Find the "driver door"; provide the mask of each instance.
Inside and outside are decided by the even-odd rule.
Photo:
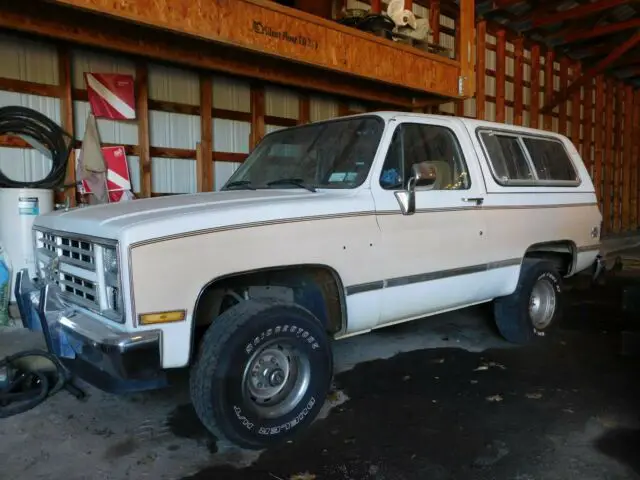
[[[384,162],[374,177],[371,185],[381,237],[379,264],[385,283],[382,295],[379,325],[408,320],[436,312],[459,307],[484,300],[487,290],[483,285],[484,244],[482,204],[485,194],[482,178],[475,158],[466,158],[464,151],[475,154],[466,130],[457,120],[408,117],[398,117]],[[403,214],[394,192],[406,188],[414,163],[435,174],[435,178],[415,185],[415,214]]]

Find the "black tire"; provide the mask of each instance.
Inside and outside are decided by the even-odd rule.
[[[230,308],[217,318],[208,329],[203,338],[196,361],[191,370],[190,379],[190,393],[195,411],[207,429],[220,440],[225,440],[240,447],[250,449],[263,449],[283,442],[290,439],[302,431],[314,420],[323,404],[329,391],[333,374],[333,358],[329,339],[320,321],[307,310],[300,306],[275,300],[261,299],[244,301]],[[256,366],[259,371],[248,369],[256,375],[245,374],[255,356],[267,359],[265,365],[269,368],[274,364],[280,366],[276,359],[280,353],[281,345],[286,345],[284,352],[295,351],[295,355],[285,356],[290,361],[286,364],[292,368],[293,362],[299,362],[297,377],[304,373],[308,383],[305,392],[290,397],[299,398],[290,411],[267,419],[260,411],[250,389],[257,389],[256,382],[264,378],[272,378],[261,364]],[[261,357],[264,348],[276,353],[276,357]],[[281,378],[294,378],[292,369],[289,375],[279,374]],[[261,387],[272,388],[271,384],[260,384]],[[243,378],[244,374],[249,379],[245,384]]]
[[[497,327],[501,335],[509,342],[519,344],[527,344],[537,337],[543,337],[557,325],[562,315],[563,303],[563,286],[562,277],[553,263],[545,260],[533,259],[525,259],[522,265],[519,281],[515,292],[508,296],[496,299],[494,303],[494,316]],[[532,294],[534,287],[538,282],[548,282],[555,295],[555,309],[549,321],[542,325],[534,323],[529,308]]]

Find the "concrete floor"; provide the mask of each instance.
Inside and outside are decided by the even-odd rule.
[[[620,310],[620,287],[628,276],[640,273],[626,270],[614,275],[605,285],[590,290],[580,279],[569,286],[565,319],[555,334],[527,348],[508,345],[495,334],[486,306],[464,310],[338,342],[336,346],[336,390],[326,405],[325,414],[304,438],[265,453],[247,452],[216,444],[201,427],[189,404],[185,375],[177,375],[175,386],[164,391],[124,396],[112,396],[90,388],[90,398],[81,403],[64,392],[28,413],[0,421],[0,479],[30,478],[59,479],[195,478],[288,480],[298,474],[300,479],[492,479],[609,479],[640,478],[640,386],[637,382],[640,360],[620,354],[620,331],[634,322]],[[39,344],[39,337],[21,329],[5,329],[0,335],[0,357]],[[640,249],[623,254],[626,264],[636,267]]]

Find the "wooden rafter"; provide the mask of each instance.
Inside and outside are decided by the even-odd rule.
[[[610,35],[627,30],[640,28],[640,18],[636,18],[622,22],[608,24],[590,29],[579,31],[562,36],[557,39],[559,44],[566,43],[572,43]]]
[[[568,20],[574,20],[586,17],[602,11],[610,9],[620,5],[627,4],[630,0],[600,0],[595,2],[582,5],[558,12],[549,12],[549,5],[543,5],[534,9],[522,19],[530,24],[530,28],[536,28],[544,26],[553,25]]]
[[[545,113],[551,112],[557,105],[567,100],[572,93],[583,86],[590,79],[601,73],[621,57],[628,51],[636,46],[640,43],[640,31],[637,32],[625,42],[616,48],[606,57],[590,68],[577,80],[570,85],[543,107],[542,112]]]

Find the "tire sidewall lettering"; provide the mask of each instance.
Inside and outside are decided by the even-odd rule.
[[[316,338],[306,329],[294,325],[286,324],[280,324],[275,327],[271,327],[264,330],[244,345],[244,353],[248,356],[254,354],[257,349],[266,341],[279,336],[282,337],[291,337],[293,333],[296,339],[300,339],[308,343],[312,350],[316,350],[320,348],[320,346]]]

